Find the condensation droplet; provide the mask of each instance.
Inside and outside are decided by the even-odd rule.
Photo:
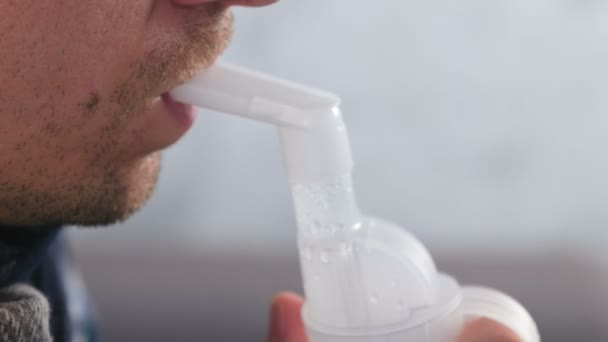
[[[340,246],[340,254],[345,257],[350,255],[352,250],[352,246],[347,243],[341,243]]]
[[[327,209],[329,208],[329,204],[327,200],[323,199],[320,201],[321,206],[323,209]]]
[[[320,276],[318,274],[314,274],[312,277],[314,281],[316,281],[320,280]]]
[[[334,227],[336,231],[341,231],[341,232],[346,230],[347,226],[347,225],[343,223],[339,223],[334,226]]]
[[[322,263],[328,263],[329,261],[329,255],[327,251],[321,251],[319,256]]]
[[[318,235],[322,233],[324,233],[323,230],[324,228],[322,223],[317,219],[316,218],[313,222],[312,228],[311,228],[313,235]]]
[[[394,280],[391,280],[390,285],[391,288],[396,288],[398,284],[398,283],[396,279],[392,279]]]
[[[396,305],[396,310],[399,311],[403,311],[405,307],[405,306],[402,300],[400,300]]]
[[[378,304],[378,297],[374,295],[371,295],[369,299],[370,303],[374,305]]]
[[[338,228],[334,225],[329,225],[327,228],[327,233],[332,235],[336,233],[337,229]]]
[[[304,247],[302,251],[302,253],[305,259],[309,261],[312,260],[312,253],[310,248],[308,247]]]

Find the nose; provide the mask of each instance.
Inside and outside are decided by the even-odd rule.
[[[214,2],[218,2],[227,7],[230,6],[239,6],[256,7],[268,5],[278,1],[279,0],[173,0],[174,4],[185,6],[190,6]]]

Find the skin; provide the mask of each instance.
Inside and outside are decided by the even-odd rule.
[[[170,116],[159,97],[162,93],[187,80],[197,71],[210,65],[227,45],[232,31],[232,17],[224,7],[215,2],[197,6],[178,5],[170,1],[130,0],[88,0],[76,1],[0,0],[0,47],[4,57],[0,61],[0,80],[4,86],[0,93],[0,219],[3,224],[24,225],[63,224],[104,225],[124,219],[140,207],[150,197],[159,173],[159,151],[173,143],[186,132],[187,127]]]
[[[0,0],[0,50],[2,54],[0,61],[0,158],[0,222],[5,225],[34,226],[59,224],[106,225],[125,219],[143,205],[153,192],[160,169],[160,151],[177,141],[188,130],[188,125],[172,117],[160,98],[161,94],[188,80],[198,71],[211,65],[228,44],[232,31],[232,19],[228,7],[239,0],[199,4],[200,0]],[[302,299],[290,294],[281,294],[274,302],[271,341],[305,341],[306,337],[299,314]],[[482,323],[465,331],[468,335],[501,333],[501,328]],[[247,0],[239,5],[256,6],[267,4],[267,0]],[[518,341],[513,338],[493,341]]]

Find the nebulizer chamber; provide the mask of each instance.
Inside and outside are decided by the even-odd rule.
[[[486,288],[461,286],[455,279],[438,271],[428,250],[409,232],[385,220],[363,216],[357,206],[351,175],[353,164],[347,131],[340,110],[338,98],[332,94],[225,63],[221,61],[198,75],[190,82],[173,90],[171,94],[177,101],[273,124],[278,128],[286,167],[292,191],[298,226],[298,246],[306,300],[302,314],[311,342],[455,342],[466,321],[482,317],[490,318],[509,328],[525,342],[540,342],[540,337],[533,319],[519,303],[501,292]]]

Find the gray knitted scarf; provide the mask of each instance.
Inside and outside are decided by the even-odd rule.
[[[32,287],[24,284],[18,284],[0,289],[0,341],[23,342],[48,342],[52,341],[49,326],[50,311],[48,302],[42,294]]]

